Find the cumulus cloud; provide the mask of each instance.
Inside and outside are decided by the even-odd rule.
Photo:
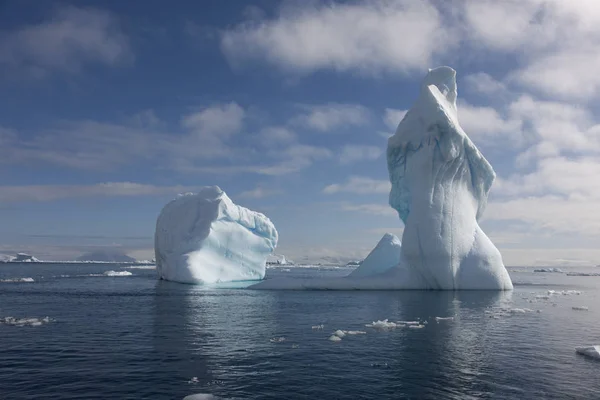
[[[454,37],[442,22],[439,11],[427,1],[417,2],[406,0],[373,0],[364,2],[342,3],[322,3],[304,4],[300,7],[283,7],[275,18],[268,19],[250,20],[224,32],[221,38],[221,48],[228,60],[235,66],[247,61],[264,60],[283,69],[303,73],[323,69],[333,69],[339,71],[357,71],[368,74],[386,71],[405,73],[428,67],[435,56],[443,53],[454,47]]]

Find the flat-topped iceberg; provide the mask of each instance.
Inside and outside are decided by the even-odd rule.
[[[163,208],[157,220],[155,238],[156,269],[159,279],[184,283],[207,284],[242,281],[253,281],[263,279],[265,275],[267,258],[277,245],[278,234],[273,224],[265,215],[234,204],[230,198],[217,186],[203,187],[198,193],[181,195]]]
[[[355,273],[343,278],[303,280],[283,279],[267,280],[251,287],[257,289],[388,289],[477,290],[505,290],[514,288],[500,253],[479,226],[478,221],[484,211],[490,189],[495,178],[495,171],[464,132],[458,121],[456,73],[451,67],[440,67],[429,71],[421,86],[419,97],[400,123],[394,135],[388,140],[387,159],[389,175],[392,186],[388,202],[397,212],[404,225],[402,244],[397,264],[389,269],[384,263],[377,263],[381,270],[368,268],[372,273]]]

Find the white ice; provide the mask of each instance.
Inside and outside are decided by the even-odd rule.
[[[399,326],[396,323],[388,321],[388,319],[384,319],[384,320],[373,321],[373,322],[364,326],[380,330],[393,329],[394,329]]]
[[[409,289],[464,290],[509,290],[514,288],[499,251],[477,224],[484,211],[490,189],[495,178],[494,170],[462,129],[458,122],[456,72],[450,67],[440,67],[429,71],[421,85],[419,97],[400,123],[394,135],[388,140],[387,157],[388,170],[392,187],[388,201],[404,223],[404,229],[398,265],[379,273],[339,278],[309,279],[275,278],[252,285],[252,289],[374,290]]]
[[[4,279],[0,279],[0,282],[5,283],[33,283],[34,281],[34,279],[29,277],[23,277],[25,278],[20,278]]]
[[[52,319],[48,317],[40,318],[17,318],[8,316],[10,317],[0,318],[0,324],[3,324],[13,326],[40,326],[44,324],[51,323]]]
[[[267,259],[277,245],[278,235],[273,223],[262,214],[234,204],[230,198],[217,186],[203,187],[197,194],[183,195],[172,201],[164,207],[157,220],[155,238],[156,269],[160,279],[184,283],[208,284],[241,281],[254,281],[264,279]]]
[[[582,347],[577,347],[576,350],[577,353],[586,356],[600,360],[600,345],[596,345],[592,346]]]
[[[127,271],[115,271],[111,270],[109,271],[105,271],[104,274],[105,276],[114,277],[118,277],[131,276],[132,274],[131,272]]]
[[[400,259],[401,243],[398,237],[387,232],[380,240],[376,246],[362,262],[348,277],[360,277],[369,276],[384,272],[399,264]]]
[[[335,342],[340,342],[342,339],[339,337],[335,335],[331,335],[328,340]]]
[[[534,269],[534,272],[551,273],[563,273],[564,271],[559,268],[540,268],[538,269]]]

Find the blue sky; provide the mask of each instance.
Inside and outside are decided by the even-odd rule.
[[[527,0],[523,1],[361,1],[341,2],[259,1],[253,2],[181,1],[169,6],[161,1],[0,1],[0,164],[0,253],[27,251],[45,259],[70,259],[90,250],[118,248],[137,258],[151,258],[154,224],[161,207],[178,193],[217,184],[237,203],[268,214],[280,232],[279,252],[297,260],[364,257],[385,231],[400,234],[403,226],[387,202],[389,187],[385,158],[386,140],[414,100],[420,80],[431,66],[450,65],[458,71],[459,117],[465,131],[493,165],[498,174],[482,226],[499,247],[508,265],[600,263],[599,237],[600,171],[600,127],[597,116],[600,85],[600,11],[592,1]]]

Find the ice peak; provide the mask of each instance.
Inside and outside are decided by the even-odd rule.
[[[456,108],[457,91],[456,76],[456,72],[453,68],[446,66],[442,66],[433,69],[429,69],[428,73],[422,81],[422,90],[430,90],[430,86],[435,86],[448,102]]]

